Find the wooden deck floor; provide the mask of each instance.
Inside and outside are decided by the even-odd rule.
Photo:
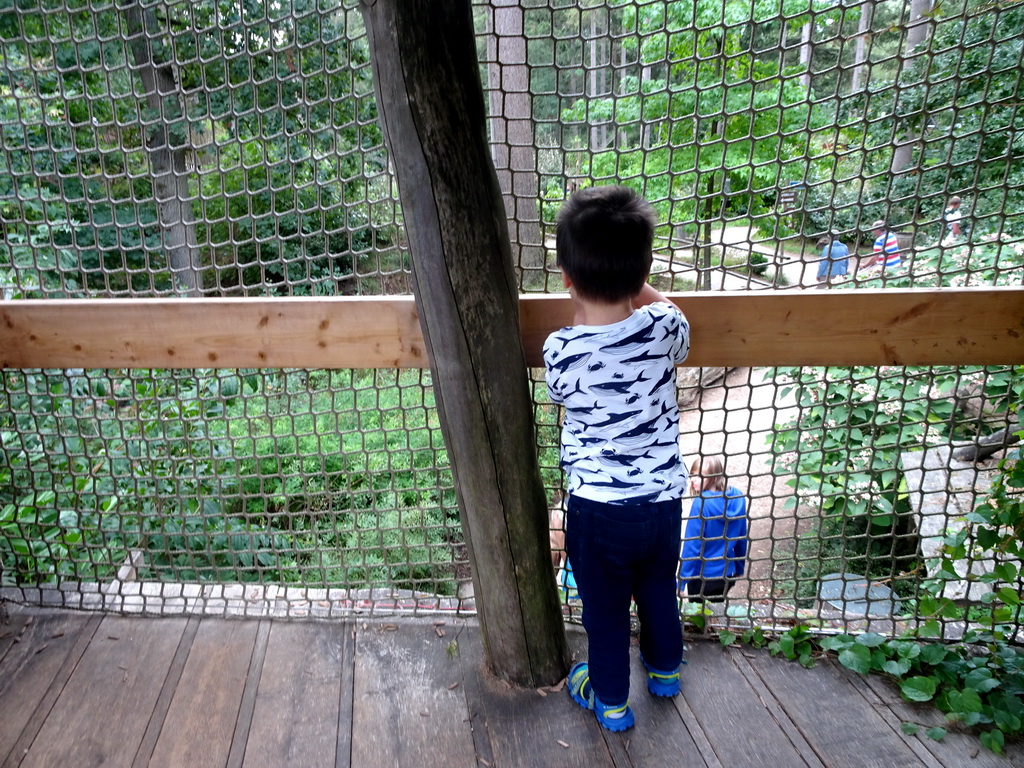
[[[927,709],[910,710],[880,681],[866,681],[824,661],[811,671],[751,649],[724,649],[713,642],[691,641],[682,697],[654,700],[643,690],[636,657],[632,700],[638,726],[622,735],[607,733],[563,691],[512,690],[483,673],[480,635],[475,622],[462,619],[354,619],[329,623],[187,617],[151,619],[10,606],[10,623],[0,625],[0,766],[93,766],[266,766],[281,767],[464,766],[722,766],[726,768],[812,766],[1023,766],[1024,758],[1017,746],[1009,758],[996,758],[969,735],[952,733],[941,743],[901,733],[901,720],[938,718]],[[583,634],[570,630],[573,648],[583,648]]]

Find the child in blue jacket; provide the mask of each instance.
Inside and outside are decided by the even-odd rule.
[[[678,582],[679,592],[685,591],[688,597],[697,601],[722,602],[735,581],[744,574],[747,549],[747,503],[741,491],[728,485],[724,473],[724,462],[720,456],[712,456],[694,462],[691,468],[691,486],[695,494],[684,531]]]

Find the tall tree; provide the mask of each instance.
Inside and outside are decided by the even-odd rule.
[[[568,665],[568,652],[548,550],[547,507],[537,461],[532,407],[518,321],[518,297],[502,200],[486,136],[486,116],[475,44],[470,0],[431,0],[411,4],[403,0],[364,0],[361,6],[370,38],[378,103],[390,156],[394,162],[412,256],[416,301],[433,374],[435,395],[458,492],[489,666],[498,676],[526,685],[550,684],[564,676]]]
[[[520,285],[527,281],[528,272],[543,272],[545,264],[545,247],[542,241],[538,203],[540,188],[530,86],[530,72],[527,63],[527,49],[523,23],[524,14],[518,0],[490,0],[493,11],[493,33],[488,36],[490,91],[490,117],[492,151],[510,228],[514,263],[520,270]]]
[[[191,150],[190,133],[179,83],[172,61],[158,61],[154,54],[154,41],[163,34],[152,8],[144,9],[139,0],[123,6],[135,68],[142,83],[142,90],[150,115],[146,146],[150,161],[153,189],[168,266],[179,289],[187,295],[201,295],[200,257],[196,239],[189,183],[188,156]]]
[[[867,78],[866,74],[869,69],[868,59],[870,36],[874,13],[874,0],[867,0],[861,7],[860,17],[858,21],[857,35],[855,46],[855,59],[851,74],[851,82],[850,91],[854,94],[858,93],[866,86]]]
[[[928,39],[929,17],[931,10],[931,0],[910,0],[909,13],[906,26],[904,55],[900,63],[901,74],[911,67],[916,56],[921,55],[916,49]],[[908,129],[897,141],[891,166],[892,173],[901,173],[910,170],[913,165],[913,152],[919,141],[920,135],[916,129]],[[921,122],[910,116],[902,115],[904,119],[910,118],[914,122]]]

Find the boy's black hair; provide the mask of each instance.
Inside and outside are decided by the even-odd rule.
[[[620,186],[599,186],[582,189],[574,193],[560,209],[556,222],[556,263],[570,279],[579,296],[592,300],[613,303],[638,294],[649,276],[656,215],[651,204],[631,189]]]

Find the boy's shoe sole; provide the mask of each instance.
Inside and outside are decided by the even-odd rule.
[[[567,680],[567,688],[572,699],[582,708],[593,711],[598,722],[605,729],[612,732],[621,732],[633,727],[635,723],[635,717],[628,703],[615,707],[608,707],[597,699],[589,682],[589,665],[585,662],[581,662],[574,665],[570,670]],[[621,716],[609,718],[608,714],[622,712]]]
[[[650,694],[659,697],[673,697],[679,694],[681,689],[680,676],[678,669],[674,672],[654,670],[640,657],[647,672],[647,686]]]

